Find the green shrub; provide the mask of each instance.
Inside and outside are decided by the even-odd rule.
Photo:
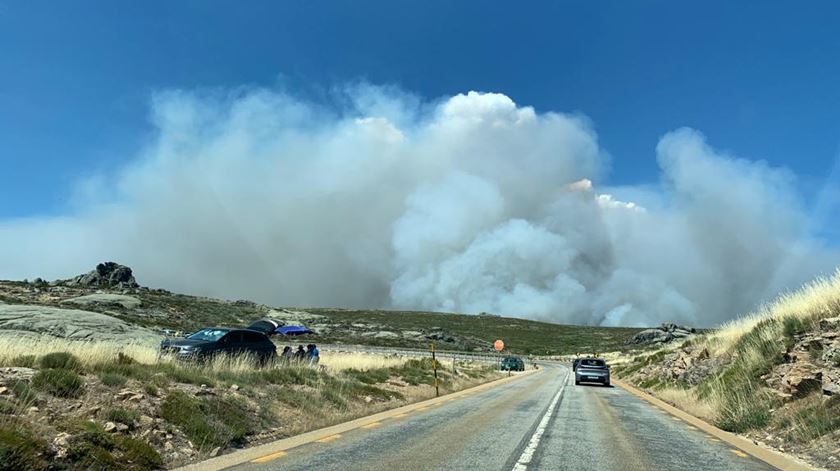
[[[55,352],[42,356],[39,363],[42,369],[61,369],[73,371],[79,373],[83,372],[83,367],[77,358],[71,354],[66,352]]]
[[[807,329],[806,324],[801,318],[794,316],[786,316],[782,319],[783,327],[783,333],[785,337],[792,338],[797,335],[804,333]]]
[[[24,424],[11,421],[3,421],[0,425],[0,471],[9,471],[30,470],[35,471],[48,469],[50,465],[48,461],[50,454],[47,442],[40,438],[28,427]]]
[[[147,443],[127,436],[121,436],[116,439],[117,447],[122,451],[124,460],[133,465],[135,469],[140,469],[144,470],[151,469],[161,469],[163,466],[163,460],[157,451]]]
[[[171,423],[180,427],[190,440],[202,449],[241,443],[246,435],[253,432],[255,424],[247,409],[239,402],[227,399],[212,397],[200,399],[192,397],[180,391],[172,391],[166,398],[161,406],[161,416]]]
[[[33,388],[47,392],[57,397],[74,398],[81,396],[84,392],[84,381],[79,375],[72,371],[64,369],[46,369],[40,371],[33,377],[32,382]]]
[[[0,398],[0,414],[7,415],[16,414],[18,410],[17,406],[12,402],[4,398]]]
[[[126,377],[118,373],[103,372],[99,374],[99,378],[102,383],[107,386],[112,387],[116,387],[125,385],[127,381]]]
[[[106,414],[107,419],[112,421],[121,423],[126,425],[133,426],[134,422],[139,419],[140,413],[136,410],[131,410],[120,408],[115,408],[109,410]]]
[[[77,470],[94,470],[109,471],[113,470],[142,471],[162,468],[162,460],[159,454],[148,444],[124,435],[114,435],[107,433],[101,425],[88,421],[79,420],[67,424],[73,435],[68,447],[67,458],[70,463],[70,469]]]
[[[22,355],[15,358],[11,360],[10,365],[12,366],[32,368],[36,365],[37,356],[33,355]]]
[[[123,365],[127,365],[136,364],[137,362],[131,357],[121,352],[118,352],[117,358],[115,361],[116,364]]]
[[[153,396],[157,396],[159,393],[158,387],[154,384],[152,383],[148,383],[144,385],[144,391],[149,394]]]
[[[37,394],[30,386],[27,382],[20,380],[12,380],[6,383],[15,396],[16,401],[20,404],[25,405],[34,403],[37,399]]]
[[[793,410],[788,411],[777,420],[779,428],[786,430],[786,439],[802,443],[808,442],[840,429],[840,396],[833,396],[825,401],[819,393],[814,395],[792,404]]]
[[[351,369],[345,370],[344,374],[357,380],[367,384],[371,384],[384,383],[390,376],[390,371],[386,368],[381,368],[377,369],[365,370]]]

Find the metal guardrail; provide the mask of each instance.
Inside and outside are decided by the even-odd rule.
[[[366,353],[388,355],[401,355],[421,357],[431,357],[432,353],[428,350],[422,349],[371,346],[363,345],[338,344],[324,344],[318,346],[321,351],[339,352]],[[435,353],[438,358],[442,358],[458,360],[467,360],[494,363],[499,362],[502,356],[497,353],[469,352],[458,351],[436,350]]]

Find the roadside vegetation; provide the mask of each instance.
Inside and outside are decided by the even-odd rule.
[[[147,470],[183,464],[253,443],[286,437],[433,396],[432,360],[360,354],[324,354],[321,367],[275,364],[262,368],[253,367],[253,359],[242,357],[217,359],[205,364],[192,364],[157,358],[154,348],[140,345],[124,346],[46,339],[0,340],[0,387],[5,388],[0,396],[0,470],[41,469]],[[455,391],[499,376],[492,366],[467,362],[449,363],[438,372],[442,392]]]
[[[624,359],[614,369],[615,374],[649,390],[659,397],[726,430],[768,441],[772,445],[800,450],[818,461],[826,457],[815,451],[820,448],[836,454],[840,437],[840,397],[836,391],[840,362],[840,271],[831,277],[818,279],[793,292],[786,293],[749,315],[733,321],[716,330],[674,346]],[[835,456],[832,469],[840,465]]]

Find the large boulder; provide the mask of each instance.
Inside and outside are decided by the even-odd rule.
[[[822,373],[813,365],[806,363],[798,363],[793,365],[782,378],[782,384],[784,392],[792,395],[797,398],[806,396],[813,391],[822,389]]]
[[[72,340],[111,341],[123,343],[158,343],[161,337],[148,329],[130,324],[114,317],[94,312],[74,309],[66,309],[35,305],[0,304],[0,335],[22,336],[29,335],[36,336],[45,335]]]
[[[647,329],[636,334],[631,338],[630,343],[635,344],[663,343],[671,341],[674,337],[668,332],[658,329]]]
[[[97,265],[95,269],[85,274],[77,276],[67,281],[68,285],[92,287],[119,288],[135,288],[139,287],[132,273],[132,268],[112,262],[105,262]]]

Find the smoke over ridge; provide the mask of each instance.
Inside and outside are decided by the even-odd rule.
[[[232,298],[247,298],[278,305],[317,305],[425,309],[476,313],[482,311],[568,323],[611,325],[652,325],[667,319],[707,327],[746,311],[778,291],[833,268],[840,256],[809,239],[807,219],[789,171],[733,157],[711,147],[699,131],[683,128],[664,134],[656,148],[662,183],[655,187],[600,188],[608,161],[587,118],[575,115],[537,112],[500,94],[469,92],[428,104],[393,90],[361,85],[346,92],[342,109],[313,105],[284,92],[260,89],[221,93],[175,91],[156,95],[152,105],[156,136],[144,152],[118,174],[90,179],[79,186],[75,211],[67,216],[0,221],[0,278],[65,277],[84,271],[97,262],[112,259],[132,266],[141,283],[180,291]],[[623,201],[612,194],[633,195],[633,201]]]

